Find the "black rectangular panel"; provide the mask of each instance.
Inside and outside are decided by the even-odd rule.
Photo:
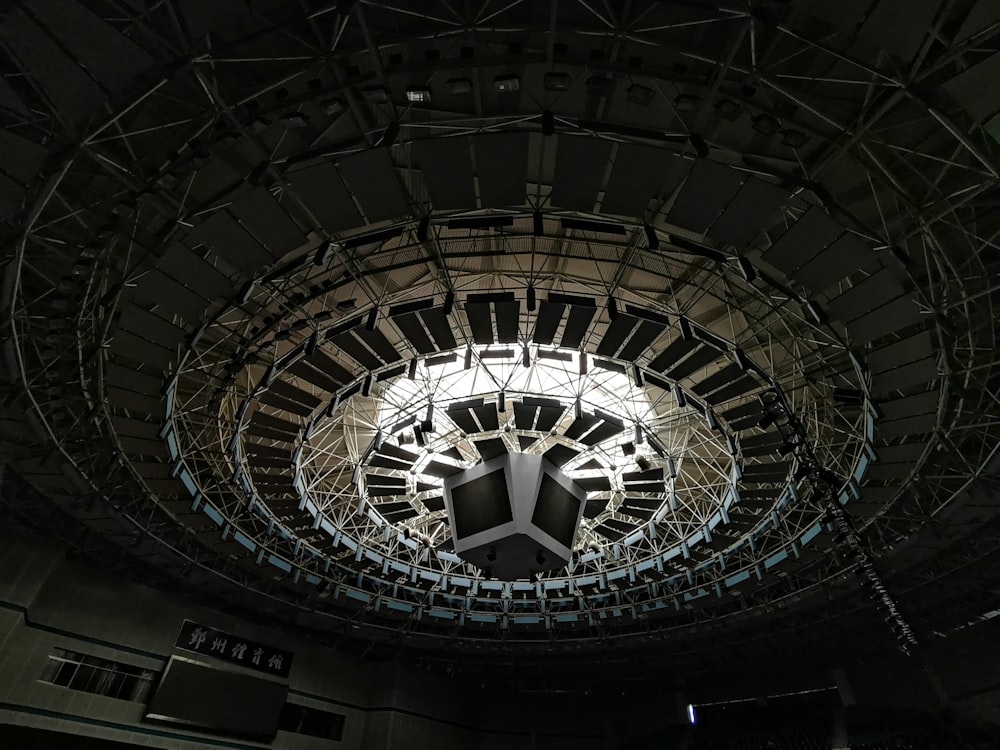
[[[328,232],[336,232],[361,226],[363,222],[351,195],[334,166],[328,163],[321,163],[316,165],[295,171],[288,176],[296,194],[320,223],[320,227]]]
[[[522,403],[514,403],[515,425],[517,429],[528,430],[533,429],[537,408],[538,407],[526,405]]]
[[[621,433],[624,429],[620,426],[609,422],[602,422],[590,432],[581,439],[581,442],[590,446]]]
[[[452,488],[451,495],[454,519],[454,530],[457,537],[464,538],[513,521],[512,510],[504,470],[501,468],[479,478]]]
[[[456,341],[447,317],[444,313],[442,308],[438,307],[433,309],[421,310],[419,314],[424,323],[427,327],[439,350],[446,350],[455,348]]]
[[[565,310],[565,305],[553,303],[544,299],[540,304],[533,339],[534,343],[546,345],[551,345]]]
[[[579,348],[597,311],[595,307],[588,307],[572,305],[570,312],[562,337],[560,345],[566,348]]]
[[[481,345],[494,343],[494,339],[490,304],[485,302],[467,302],[465,309],[473,335],[474,342]]]
[[[471,410],[465,409],[454,410],[448,409],[448,416],[461,430],[467,434],[472,434],[480,431],[480,428],[475,421]]]
[[[790,275],[813,292],[820,293],[842,278],[859,270],[869,270],[877,261],[874,249],[850,232],[845,232],[824,251],[802,266],[792,271]]]
[[[714,360],[721,356],[722,353],[710,346],[703,346],[695,351],[683,361],[667,373],[667,376],[675,380],[680,380],[691,375]]]
[[[789,273],[801,267],[818,255],[843,232],[842,226],[830,218],[822,208],[814,205],[794,224],[783,234],[774,243],[763,255],[764,260],[785,273]]]
[[[536,430],[547,432],[552,429],[558,421],[563,412],[563,407],[548,407],[542,406],[539,411],[539,415],[536,422]]]
[[[475,441],[476,447],[484,461],[487,461],[508,453],[507,447],[501,437]]]
[[[566,547],[571,547],[573,540],[581,501],[567,490],[547,473],[543,474],[532,518],[532,524]]]
[[[434,345],[427,333],[422,326],[416,312],[410,312],[392,318],[400,330],[413,347],[422,355],[430,354],[435,351]]]
[[[661,323],[649,320],[643,320],[619,354],[619,358],[630,361],[634,361],[647,350],[652,343],[665,331],[666,327]]]
[[[759,382],[749,375],[743,375],[728,385],[711,393],[706,399],[710,404],[715,405],[722,404],[749,392],[759,387]]]
[[[575,419],[566,431],[564,436],[572,440],[577,440],[586,432],[601,421],[598,417],[590,414],[585,414]]]
[[[758,235],[765,223],[789,197],[789,192],[784,188],[755,178],[751,178],[746,181],[709,231],[711,237],[725,244],[730,244],[739,248],[744,246]]]
[[[481,407],[474,408],[473,410],[480,423],[485,431],[497,430],[499,427],[498,415],[494,404],[488,404]]]
[[[497,336],[500,343],[516,343],[518,339],[519,319],[519,303],[516,301],[495,302],[495,309],[497,332]]]
[[[215,668],[172,655],[144,718],[196,727],[234,736],[272,738],[276,734],[279,717],[289,689],[285,684],[243,673]]]
[[[644,214],[650,200],[659,195],[668,175],[668,162],[676,158],[673,154],[666,149],[630,143],[621,143],[618,147],[617,155],[609,177],[601,207],[601,213],[638,217]]]
[[[523,133],[480,134],[473,137],[478,174],[481,203],[483,208],[514,206],[524,205],[526,193],[528,152],[528,135]]]
[[[669,345],[651,360],[649,368],[660,372],[664,372],[685,356],[696,348],[699,344],[698,340],[678,338]]]
[[[369,222],[375,222],[400,217],[409,213],[406,197],[403,193],[396,170],[387,149],[378,147],[351,155],[340,160],[338,167],[342,176],[358,200]]]
[[[240,271],[252,270],[268,264],[275,259],[275,254],[265,248],[225,211],[218,211],[193,228],[191,234],[193,238],[207,245]]]
[[[706,378],[692,387],[693,392],[701,396],[704,396],[732,382],[743,374],[743,370],[739,364],[732,363],[722,369],[714,374]]]
[[[559,444],[555,444],[546,451],[543,455],[548,461],[557,466],[562,466],[570,460],[578,455],[579,452],[569,447]]]
[[[304,234],[281,206],[267,188],[259,187],[242,197],[233,204],[232,211],[241,222],[267,247],[275,257],[279,257],[304,244],[306,240]]]
[[[346,353],[365,367],[369,369],[376,369],[381,366],[382,362],[364,346],[361,343],[352,333],[348,332],[329,338],[332,344]]]
[[[553,207],[590,212],[594,209],[597,195],[603,181],[612,146],[609,141],[601,141],[587,137],[560,135],[558,140],[555,169],[550,199]]]
[[[435,209],[476,209],[472,162],[469,139],[464,136],[444,138],[433,138],[414,141],[412,145],[413,155],[423,175],[424,181]]]
[[[638,322],[638,318],[628,315],[618,315],[609,325],[603,338],[597,348],[596,353],[600,356],[610,357],[615,355]]]
[[[668,220],[674,224],[701,233],[714,222],[723,208],[736,193],[744,179],[744,174],[730,167],[705,159],[699,159],[694,165],[688,179],[682,187],[668,215]]]
[[[355,330],[356,335],[386,363],[392,363],[398,361],[402,358],[397,348],[378,330],[373,331],[363,327]]]

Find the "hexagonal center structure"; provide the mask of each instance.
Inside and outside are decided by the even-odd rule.
[[[493,577],[506,580],[530,578],[534,573],[561,568],[568,562],[586,498],[586,491],[542,456],[514,453],[492,459],[448,478],[444,486],[445,501],[451,524],[457,554]]]

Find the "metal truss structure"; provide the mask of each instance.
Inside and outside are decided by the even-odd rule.
[[[773,653],[775,633],[795,627],[804,654],[821,642],[849,652],[879,644],[862,636],[878,618],[834,537],[843,532],[867,555],[909,635],[946,633],[994,606],[978,565],[994,554],[998,449],[996,334],[999,132],[988,83],[1000,69],[1000,17],[987,1],[923,2],[906,30],[892,27],[903,0],[833,7],[826,3],[513,2],[128,2],[17,2],[0,22],[0,224],[6,256],[3,292],[5,500],[17,517],[55,529],[117,569],[160,570],[162,583],[333,641],[450,664],[557,665],[569,675],[579,649],[600,653],[626,675],[632,654],[655,643],[659,659],[709,668],[734,650]],[[492,583],[450,553],[446,519],[434,500],[441,477],[501,449],[551,453],[590,487],[587,516],[572,565],[534,582]],[[842,479],[833,488],[803,468],[800,450],[766,420],[758,395],[779,392],[820,465]],[[58,511],[24,502],[22,479]]]

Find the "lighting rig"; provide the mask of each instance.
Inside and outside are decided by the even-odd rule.
[[[869,595],[894,633],[899,649],[909,656],[910,649],[917,645],[916,637],[886,587],[874,564],[873,560],[854,524],[853,518],[838,498],[843,483],[836,474],[822,465],[809,441],[805,428],[801,421],[790,409],[782,393],[772,389],[760,394],[759,399],[764,414],[759,425],[764,428],[774,425],[783,441],[783,452],[794,456],[797,461],[796,481],[809,479],[814,491],[814,501],[826,508],[826,518],[836,529],[835,540],[842,555],[855,563],[854,572],[869,590]]]

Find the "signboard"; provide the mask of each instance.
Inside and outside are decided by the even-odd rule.
[[[288,677],[293,656],[292,653],[243,638],[187,620],[185,620],[175,644],[176,648],[207,656],[268,674],[284,678]]]

